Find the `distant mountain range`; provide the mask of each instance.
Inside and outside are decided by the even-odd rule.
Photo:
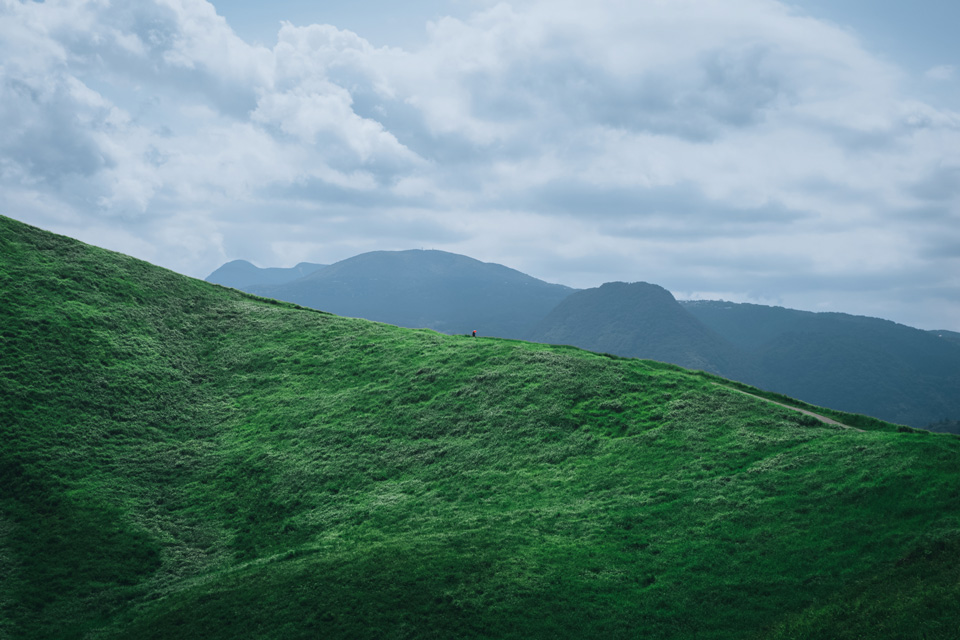
[[[303,263],[291,269],[260,269],[246,261],[231,261],[206,279],[253,293],[335,313],[407,327],[429,328],[448,334],[470,333],[576,346],[593,351],[662,361],[715,373],[810,402],[912,426],[960,432],[960,333],[949,331],[923,331],[884,320],[837,313],[816,313],[759,305],[709,301],[677,301],[665,288],[649,283],[610,283],[584,291],[542,281],[504,266],[444,251],[369,252],[328,266]]]
[[[243,290],[256,286],[278,285],[290,282],[309,275],[327,265],[302,262],[291,268],[260,268],[245,260],[235,260],[225,264],[209,275],[205,280],[209,282]]]
[[[573,345],[593,351],[669,362],[688,368],[718,373],[725,371],[728,378],[733,371],[744,377],[748,366],[736,348],[692,315],[678,303],[670,292],[660,286],[641,282],[635,283],[613,282],[594,288],[575,292],[560,303],[527,334],[526,338],[536,342]]]
[[[928,332],[881,319],[838,313],[815,313],[768,306],[710,301],[682,302],[683,307],[708,327],[737,347],[754,362],[754,372],[742,380],[761,384],[768,390],[791,393],[808,401],[844,410],[865,413],[903,424],[922,426],[960,416],[960,343],[939,337],[938,332]]]
[[[362,254],[314,271],[306,276],[281,284],[241,287],[249,292],[331,312],[343,316],[363,318],[411,328],[428,328],[450,334],[463,334],[478,330],[480,335],[514,338],[522,338],[530,328],[532,318],[542,318],[575,289],[561,285],[547,283],[502,265],[482,262],[466,256],[435,250],[411,250],[407,251],[379,251]]]
[[[558,305],[527,337],[538,342],[569,344],[594,351],[659,360],[708,371],[823,406],[876,416],[897,423],[956,432],[954,417],[960,416],[960,345],[942,332],[927,332],[884,320],[839,313],[814,313],[760,305],[707,301],[677,302],[667,290],[645,283],[609,283],[597,288],[576,292]]]
[[[960,333],[951,331],[943,330],[933,330],[928,332],[940,338],[957,345],[960,346]]]

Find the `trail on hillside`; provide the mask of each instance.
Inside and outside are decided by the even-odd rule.
[[[841,423],[835,420],[819,414],[803,409],[778,402],[735,388],[726,386],[718,383],[713,383],[718,386],[727,389],[770,403],[782,407],[813,417],[825,423],[860,432],[864,432],[864,430]]]

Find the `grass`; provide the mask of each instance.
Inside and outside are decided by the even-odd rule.
[[[718,378],[665,365],[524,342],[451,336],[332,316],[194,281],[159,268],[0,218],[0,567],[0,638],[597,637],[651,638],[957,637],[960,439],[817,409],[865,431],[837,428],[716,384]]]

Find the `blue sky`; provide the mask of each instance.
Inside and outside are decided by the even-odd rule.
[[[570,0],[416,0],[412,2],[208,2],[204,0],[0,1],[0,212],[15,218],[202,278],[228,259],[246,258],[261,266],[289,266],[303,260],[328,263],[374,249],[437,248],[511,266],[546,280],[584,288],[615,280],[655,282],[682,298],[715,298],[877,316],[924,328],[960,329],[960,48],[952,32],[960,20],[960,3],[932,0],[909,3],[889,0],[597,0],[589,4]]]
[[[960,4],[949,0],[926,0],[918,2],[905,2],[901,0],[795,0],[791,4],[812,15],[842,25],[858,34],[869,49],[921,72],[938,65],[956,63],[958,54],[956,27],[960,22]]]
[[[318,2],[314,0],[283,0],[275,2],[234,0],[214,4],[236,32],[247,41],[273,45],[282,20],[297,24],[328,23],[358,33],[375,45],[414,47],[423,42],[426,23],[447,16],[466,18],[478,4],[461,0],[412,0],[400,3],[389,0],[367,0],[359,2]],[[785,3],[809,15],[838,24],[856,33],[871,50],[921,71],[944,63],[957,62],[958,52],[956,25],[960,24],[960,4],[952,0],[923,0],[916,2],[897,0],[793,0]]]
[[[280,24],[284,21],[299,25],[327,23],[359,34],[376,46],[388,46],[414,48],[425,42],[426,23],[447,16],[464,18],[477,7],[475,3],[458,0],[411,0],[407,2],[392,2],[388,0],[377,0],[362,2],[319,2],[308,0],[285,0],[271,3],[243,1],[216,4],[219,12],[224,16],[239,35],[249,42],[257,42],[270,46],[275,42]]]

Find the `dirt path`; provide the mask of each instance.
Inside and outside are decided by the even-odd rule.
[[[794,407],[752,394],[748,392],[723,385],[718,383],[713,383],[720,387],[733,391],[782,407],[813,417],[825,423],[860,432],[864,430],[855,427],[849,426],[827,417],[807,410]]]

